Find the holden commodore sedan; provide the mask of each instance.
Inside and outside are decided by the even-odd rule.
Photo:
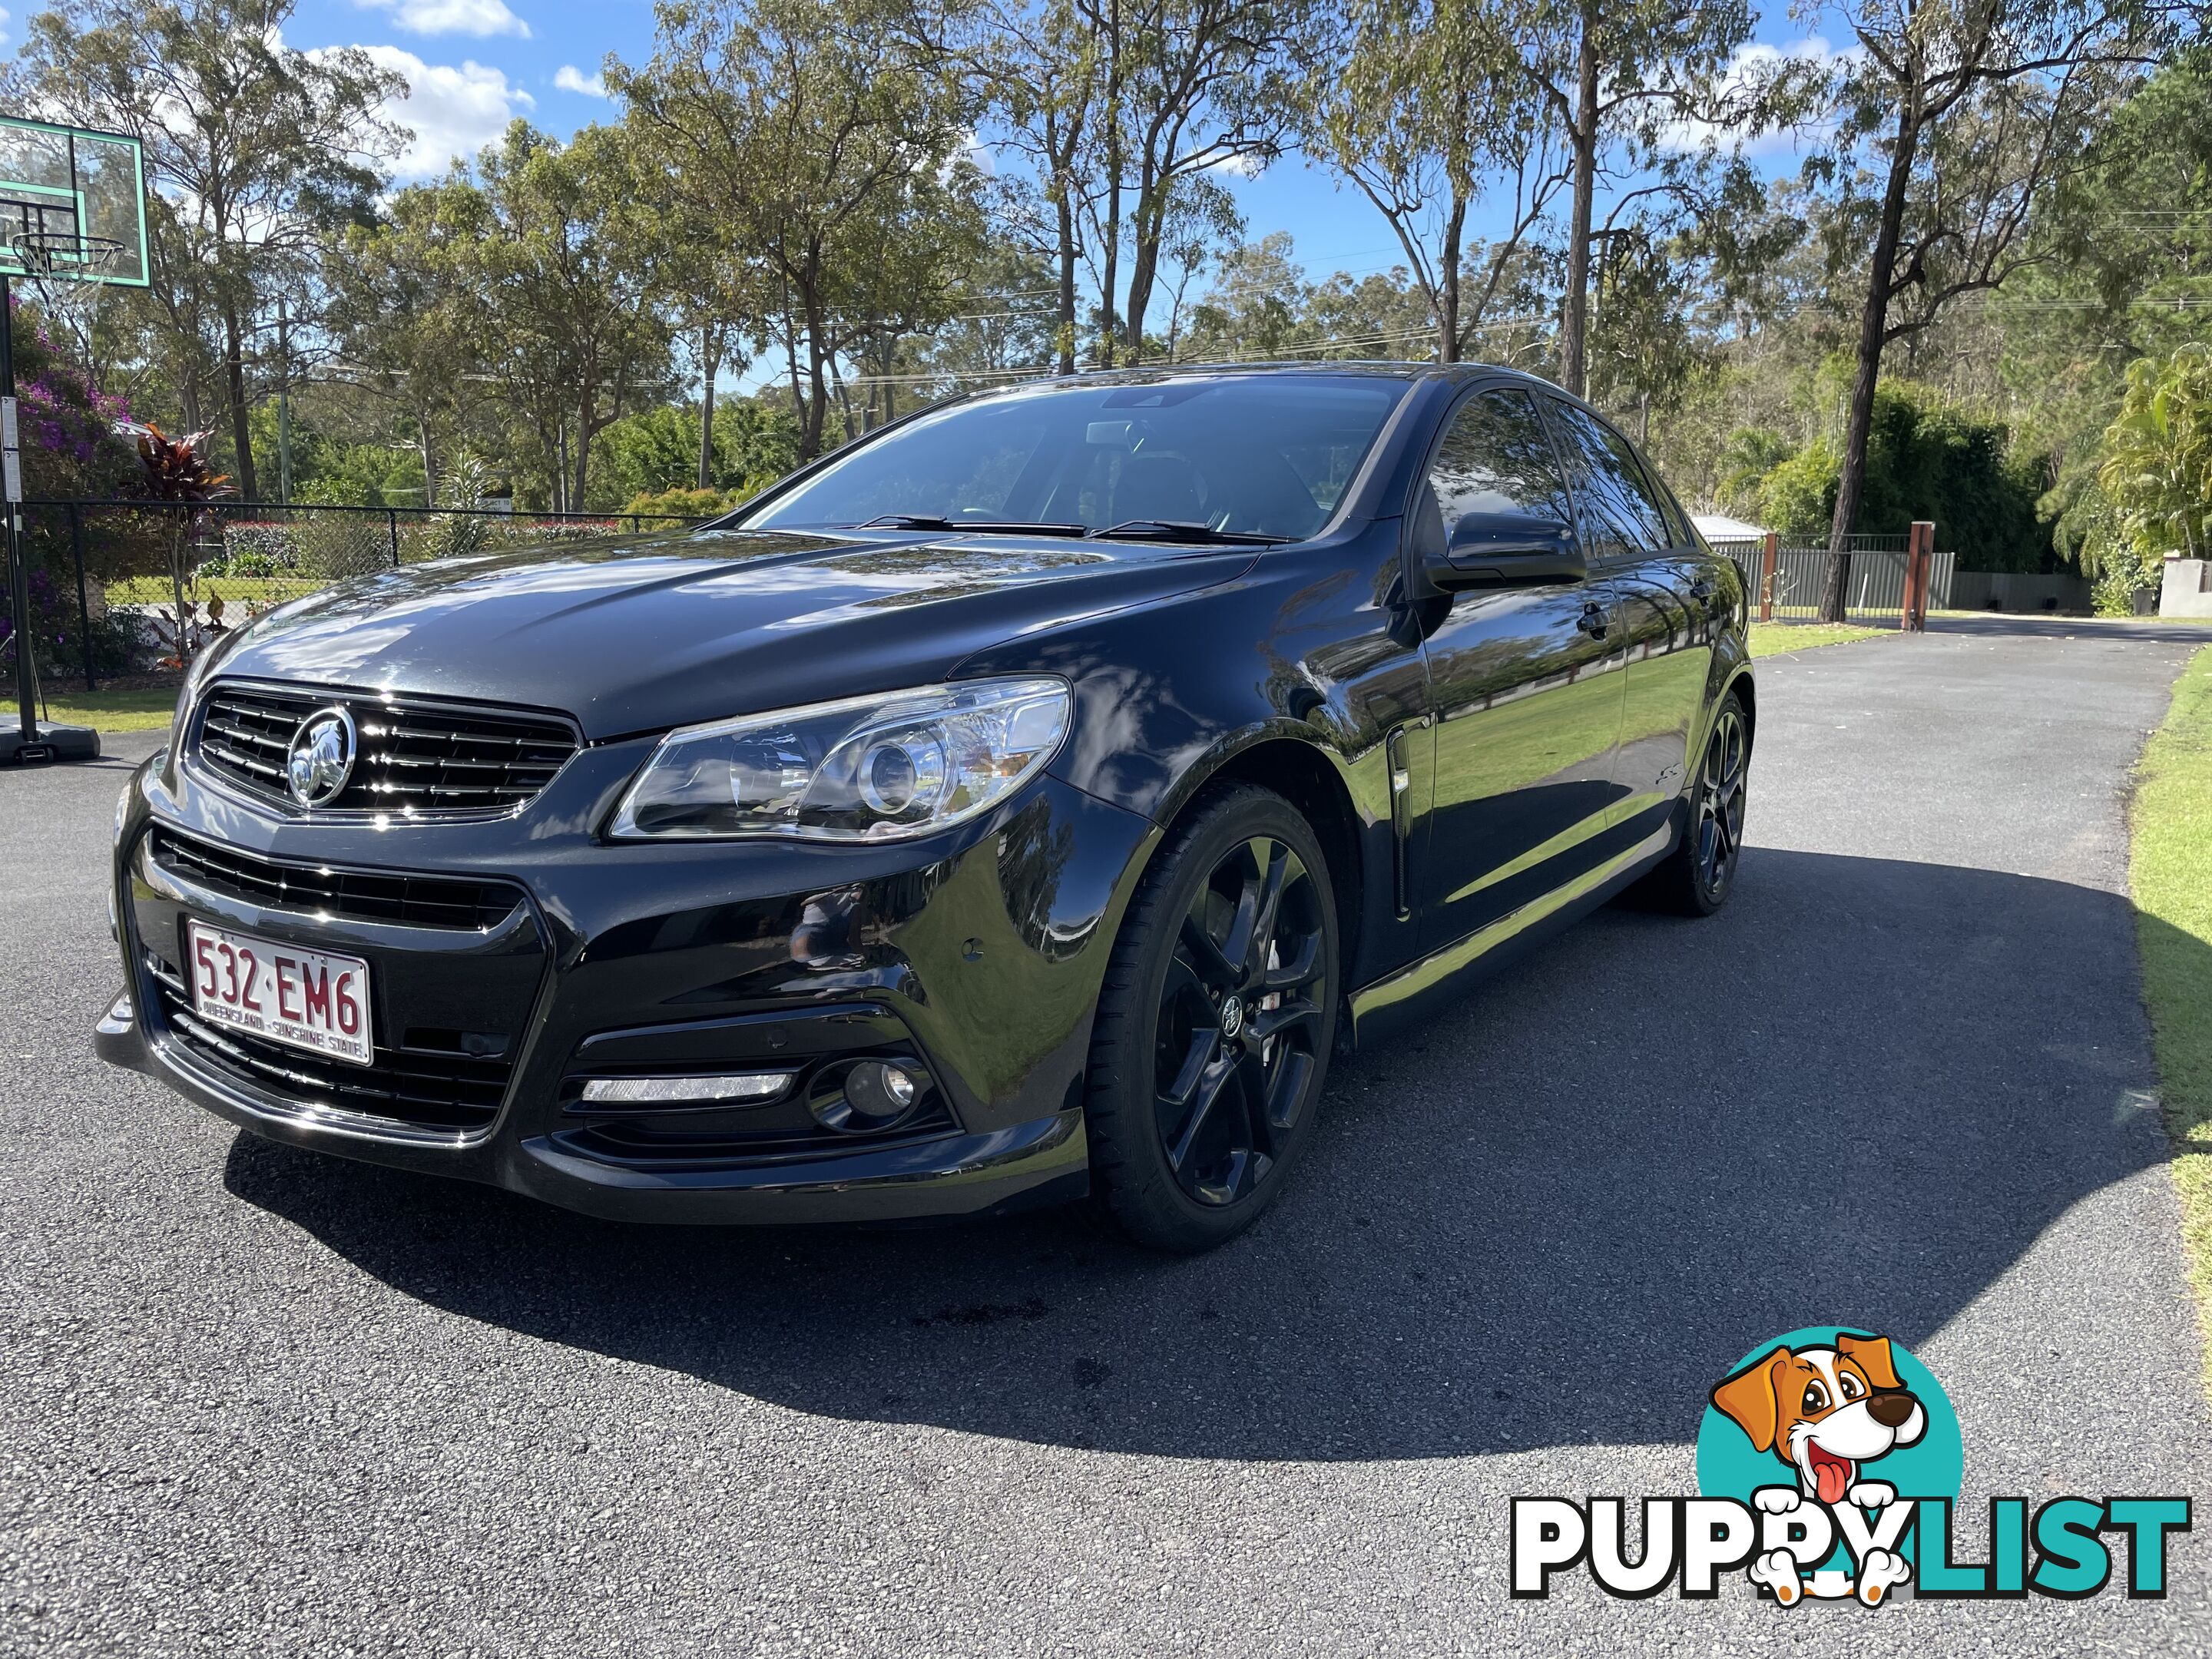
[[[1690,915],[1720,907],[1736,873],[1755,715],[1742,585],[1620,431],[1544,382],[1489,368],[1310,365],[1127,372],[1036,382],[926,410],[846,447],[702,530],[403,567],[291,605],[227,637],[191,673],[168,748],[135,773],[117,813],[113,889],[125,987],[98,1027],[99,1048],[248,1130],[302,1147],[489,1182],[607,1218],[678,1222],[864,1222],[982,1214],[1088,1195],[1145,1244],[1193,1251],[1231,1237],[1273,1200],[1314,1139],[1328,1066],[1631,884]]]

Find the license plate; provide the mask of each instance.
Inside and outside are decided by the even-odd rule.
[[[299,1049],[361,1065],[373,1064],[368,963],[350,956],[310,951],[187,921],[193,1010],[203,1019]]]

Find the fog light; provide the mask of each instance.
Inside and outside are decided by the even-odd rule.
[[[827,1127],[848,1134],[872,1132],[890,1126],[909,1112],[927,1086],[925,1079],[916,1071],[897,1062],[869,1060],[854,1062],[839,1076],[825,1080],[830,1085],[818,1090],[808,1104],[814,1117]]]
[[[585,1103],[593,1105],[690,1107],[765,1102],[782,1094],[793,1079],[789,1072],[679,1077],[594,1078],[585,1081],[581,1098]]]

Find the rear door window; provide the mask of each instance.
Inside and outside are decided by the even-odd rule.
[[[1639,465],[1627,443],[1583,410],[1557,398],[1547,398],[1581,516],[1586,555],[1593,558],[1632,557],[1663,551],[1674,540],[1658,502],[1644,480]]]

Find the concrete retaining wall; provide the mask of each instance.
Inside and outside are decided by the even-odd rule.
[[[2212,560],[2168,557],[2165,562],[2163,580],[2160,592],[2159,614],[2168,617],[2212,617]]]

